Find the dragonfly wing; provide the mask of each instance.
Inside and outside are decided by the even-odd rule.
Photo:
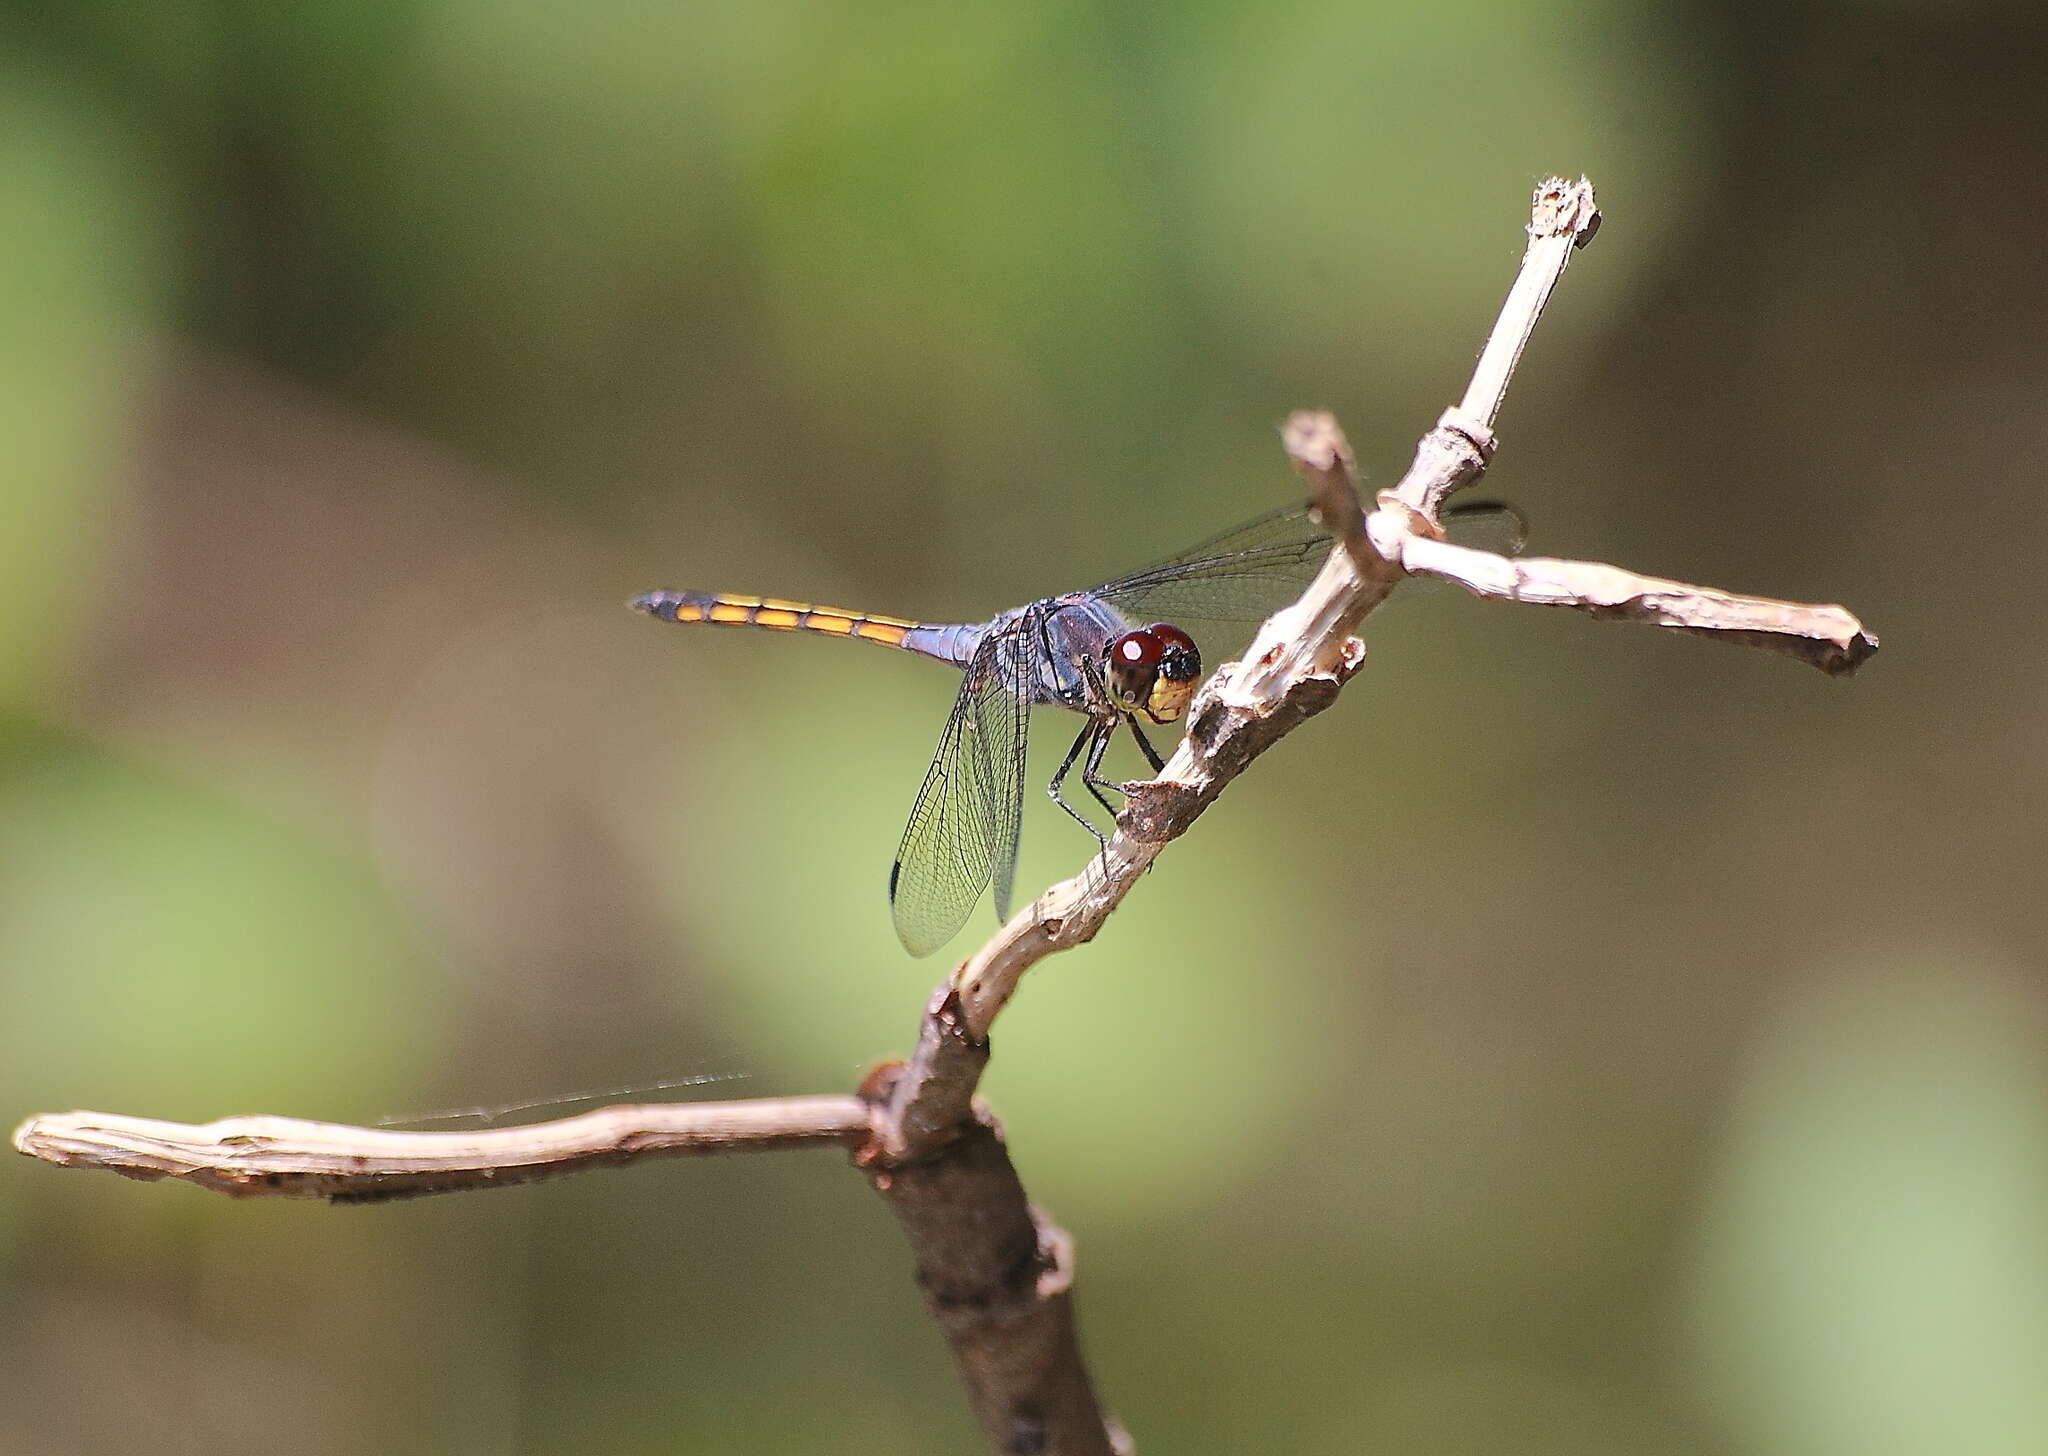
[[[971,658],[900,845],[890,881],[892,916],[901,942],[914,956],[929,954],[957,934],[984,888],[995,880],[999,913],[1007,914],[1020,830],[1029,678],[1010,671],[1024,656],[1025,641],[1017,631],[997,629],[988,633]]]
[[[1332,542],[1301,507],[1265,514],[1145,570],[1096,588],[1093,593],[1136,623],[1159,619],[1185,626],[1191,623],[1233,624],[1259,621],[1300,592],[1325,561]]]
[[[1303,507],[1295,507],[1262,515],[1145,570],[1099,587],[1093,592],[1136,623],[1159,618],[1182,626],[1258,622],[1300,593],[1320,569],[1332,543]],[[1528,525],[1517,508],[1495,500],[1457,502],[1443,513],[1452,540],[1507,554],[1518,553]]]
[[[1312,520],[1307,505],[1294,505],[1273,510],[1203,540],[1170,557],[1152,564],[1136,575],[1149,576],[1167,569],[1229,557],[1276,546],[1283,547],[1328,538]]]
[[[1487,498],[1454,501],[1441,512],[1442,522],[1450,540],[1458,544],[1504,556],[1519,556],[1526,545],[1531,526],[1528,516],[1512,502]]]
[[[1012,630],[993,632],[985,645],[993,658],[975,690],[975,720],[978,726],[980,758],[987,779],[995,911],[999,921],[1008,921],[1021,831],[1034,660],[1035,628],[1020,620]]]

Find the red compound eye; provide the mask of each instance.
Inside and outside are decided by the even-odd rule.
[[[1159,643],[1161,651],[1160,670],[1167,679],[1178,682],[1189,681],[1200,675],[1200,654],[1192,638],[1182,630],[1168,623],[1154,623],[1146,632]]]
[[[1148,628],[1124,634],[1111,642],[1105,654],[1105,677],[1110,693],[1120,706],[1130,709],[1144,708],[1159,673],[1166,651],[1165,645]]]
[[[1110,649],[1113,663],[1127,670],[1139,670],[1158,667],[1165,656],[1165,645],[1152,628],[1130,632],[1115,640]]]

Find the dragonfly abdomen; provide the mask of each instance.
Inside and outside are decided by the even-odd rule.
[[[631,605],[656,617],[677,623],[756,627],[782,631],[804,631],[871,641],[953,661],[948,627],[816,604],[724,593],[655,590],[634,599]]]

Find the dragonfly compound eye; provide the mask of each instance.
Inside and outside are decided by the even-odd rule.
[[[1167,623],[1154,623],[1145,632],[1160,644],[1160,661],[1157,677],[1150,686],[1145,711],[1156,723],[1172,722],[1183,716],[1201,675],[1200,654],[1192,638],[1179,628]]]
[[[1167,646],[1148,628],[1127,633],[1113,640],[1105,651],[1105,676],[1111,695],[1122,708],[1137,711],[1145,710],[1160,675]]]

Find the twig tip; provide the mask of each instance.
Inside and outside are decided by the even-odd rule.
[[[1599,230],[1601,216],[1590,180],[1582,175],[1574,183],[1556,175],[1546,179],[1534,192],[1529,233],[1532,238],[1570,235],[1574,248],[1584,248]]]
[[[1348,442],[1333,414],[1327,411],[1303,409],[1291,413],[1281,429],[1283,446],[1290,458],[1299,465],[1318,471],[1330,471],[1351,465],[1353,458]]]

